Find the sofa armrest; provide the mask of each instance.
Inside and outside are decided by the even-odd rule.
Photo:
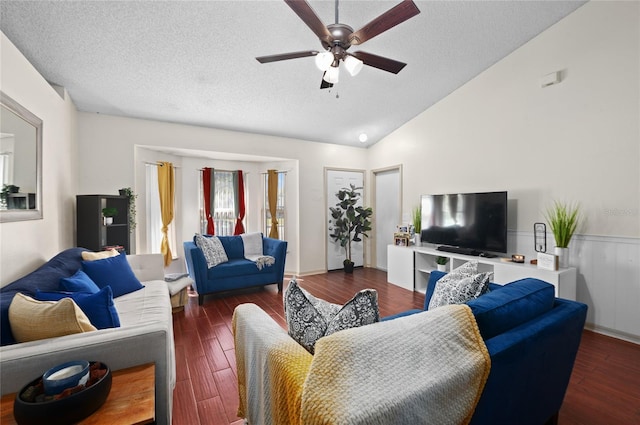
[[[183,244],[188,275],[194,280],[195,287],[198,292],[206,292],[208,278],[207,273],[208,270],[206,260],[202,251],[193,241],[185,241]]]
[[[492,361],[491,370],[483,393],[476,408],[471,424],[500,423],[539,424],[544,423],[560,409],[569,382],[579,345],[586,317],[587,305],[578,302],[556,299],[554,307],[549,311],[541,316],[485,341]]]
[[[113,328],[6,346],[0,348],[0,380],[2,384],[1,391],[3,395],[18,391],[27,383],[35,378],[51,367],[68,361],[81,359],[103,362],[114,371],[148,363],[155,363],[156,419],[158,424],[171,424],[172,397],[176,379],[172,353],[169,348],[173,345],[171,329],[160,323],[147,323],[143,325],[121,328]]]
[[[275,258],[275,263],[273,266],[277,271],[277,282],[282,282],[284,278],[284,274],[286,258],[287,249],[288,243],[285,241],[267,237],[263,237],[263,254],[271,256]]]
[[[235,308],[232,321],[240,401],[239,406],[239,415],[246,418],[250,424],[271,423],[293,424],[299,422],[304,384],[314,357],[299,344],[263,310],[255,304],[242,304]]]
[[[137,278],[142,282],[154,280],[164,280],[164,263],[162,254],[139,254],[137,255],[127,255],[128,262]]]

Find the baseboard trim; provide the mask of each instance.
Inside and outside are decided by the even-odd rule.
[[[605,327],[595,325],[591,323],[585,323],[585,329],[614,338],[619,339],[636,344],[640,345],[640,336],[634,335],[628,333],[622,332]]]

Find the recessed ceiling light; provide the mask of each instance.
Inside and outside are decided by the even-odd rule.
[[[366,142],[368,139],[368,137],[366,133],[361,133],[359,136],[359,141],[362,143]]]

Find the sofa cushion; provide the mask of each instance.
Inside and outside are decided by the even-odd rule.
[[[218,237],[214,236],[209,237],[205,237],[200,234],[196,234],[194,237],[194,241],[198,247],[199,247],[203,254],[207,263],[207,268],[212,268],[220,264],[229,261],[225,250]]]
[[[429,309],[433,309],[443,305],[456,304],[462,304],[478,297],[487,291],[489,282],[493,275],[493,272],[477,273],[478,261],[470,261],[460,266],[438,280],[429,303]]]
[[[19,342],[24,342],[96,330],[87,317],[71,298],[65,298],[58,301],[38,301],[19,292],[14,297],[9,309],[9,320],[14,337]]]
[[[80,269],[72,276],[65,278],[60,279],[60,291],[77,292],[82,292],[87,293],[94,294],[100,291],[100,289],[86,273]]]
[[[226,252],[229,259],[242,259],[245,257],[244,248],[244,244],[241,236],[221,236],[219,238]]]
[[[120,323],[118,313],[114,305],[112,291],[109,285],[95,293],[71,292],[51,292],[37,291],[35,299],[41,301],[57,301],[66,298],[72,298],[89,319],[92,325],[99,329],[113,328],[120,327]]]
[[[84,271],[96,284],[100,288],[111,286],[114,298],[143,288],[143,286],[137,278],[128,263],[125,255],[120,255],[95,261],[82,261],[82,267]]]
[[[555,297],[555,293],[553,285],[534,278],[528,278],[509,283],[503,286],[467,303],[475,316],[480,332],[485,340],[492,338],[526,322],[552,309]]]
[[[19,292],[30,296],[34,296],[37,290],[55,291],[59,290],[59,283],[61,278],[68,277],[74,274],[81,266],[81,253],[88,250],[84,248],[70,248],[59,253],[43,265],[34,271],[1,288],[0,293],[0,345],[4,346],[16,342],[10,327],[8,313],[9,307],[15,295]]]
[[[361,290],[342,306],[325,301],[315,297],[299,286],[295,278],[292,278],[283,297],[285,316],[287,322],[289,335],[313,355],[316,341],[321,338],[344,329],[352,328],[378,322],[379,316],[377,297],[377,292],[372,289]]]
[[[258,269],[255,262],[244,259],[232,259],[227,262],[207,270],[207,279],[217,279],[231,277],[237,277],[241,278],[242,276],[253,275],[261,273],[267,273],[271,270],[268,268]]]

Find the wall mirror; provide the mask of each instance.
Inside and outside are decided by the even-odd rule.
[[[42,219],[42,120],[29,111],[4,93],[0,91],[0,222],[5,222]]]

